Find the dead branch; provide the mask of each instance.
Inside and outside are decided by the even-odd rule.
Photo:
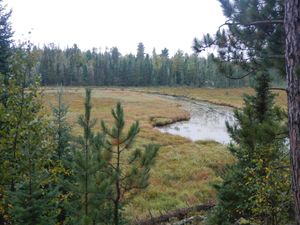
[[[167,213],[157,217],[152,217],[148,219],[140,220],[133,224],[136,225],[156,225],[161,223],[170,221],[171,218],[176,218],[180,220],[183,220],[189,213],[194,212],[205,211],[209,210],[215,206],[213,204],[209,204],[207,205],[198,205],[186,208],[180,209],[174,211],[168,212]]]

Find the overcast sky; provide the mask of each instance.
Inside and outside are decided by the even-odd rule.
[[[135,53],[139,42],[143,42],[146,48],[146,52],[151,53],[154,47],[155,47],[158,54],[165,47],[169,49],[171,55],[179,49],[192,54],[191,46],[194,37],[201,37],[205,33],[214,33],[220,24],[225,21],[219,4],[217,0],[4,0],[8,7],[13,9],[11,20],[16,39],[30,38],[33,43],[38,44],[42,47],[44,43],[54,43],[62,48],[73,45],[75,43],[82,49],[102,48],[102,52],[106,47],[110,48],[116,46],[122,54]],[[31,31],[30,37],[26,34]]]

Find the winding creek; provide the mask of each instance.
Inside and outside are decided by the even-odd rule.
[[[233,109],[229,107],[221,106],[205,102],[198,101],[183,97],[176,97],[160,95],[162,98],[166,98],[170,100],[173,100],[180,104],[186,111],[190,112],[191,117],[189,121],[178,122],[168,125],[162,127],[156,128],[162,132],[180,136],[191,139],[192,141],[203,140],[213,140],[223,144],[228,144],[230,141],[229,133],[228,135],[226,128],[225,121],[227,121],[231,124],[234,122]]]

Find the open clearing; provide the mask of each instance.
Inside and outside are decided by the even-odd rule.
[[[140,120],[140,125],[141,131],[136,142],[136,146],[138,147],[150,142],[160,144],[161,148],[154,168],[151,173],[150,186],[144,191],[133,199],[131,204],[126,209],[126,213],[130,219],[143,218],[149,216],[149,211],[153,216],[165,211],[196,204],[214,202],[215,198],[215,192],[211,185],[221,181],[219,176],[222,172],[226,164],[233,162],[233,158],[227,150],[225,146],[212,141],[202,141],[194,142],[179,136],[175,136],[160,132],[153,128],[153,123],[176,121],[189,118],[189,114],[181,108],[179,104],[171,100],[166,99],[150,94],[144,93],[144,91],[151,92],[157,92],[167,94],[175,94],[225,105],[231,105],[237,107],[242,107],[242,89],[195,89],[171,88],[131,89],[109,88],[93,88],[92,95],[92,101],[93,107],[92,114],[93,118],[97,118],[98,122],[95,131],[99,131],[100,127],[100,120],[104,120],[111,124],[112,121],[111,110],[119,100],[123,104],[127,127],[136,120]],[[69,106],[68,120],[73,127],[73,135],[82,134],[76,122],[79,115],[83,113],[84,88],[74,88],[64,88],[64,100]],[[55,103],[56,88],[46,88],[44,92],[44,104],[49,112],[49,105]],[[284,100],[280,93],[280,104],[285,105]],[[252,92],[252,89],[246,89],[246,92]]]

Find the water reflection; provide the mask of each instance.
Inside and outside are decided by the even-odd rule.
[[[233,111],[230,107],[219,106],[203,102],[199,102],[190,100],[186,98],[166,97],[172,99],[181,104],[184,109],[190,111],[191,118],[189,121],[179,122],[173,124],[158,128],[162,132],[169,133],[175,135],[179,135],[190,139],[194,141],[201,140],[214,140],[221,143],[226,144],[230,143],[230,138],[226,130],[225,121],[227,121],[231,124],[234,122]]]

